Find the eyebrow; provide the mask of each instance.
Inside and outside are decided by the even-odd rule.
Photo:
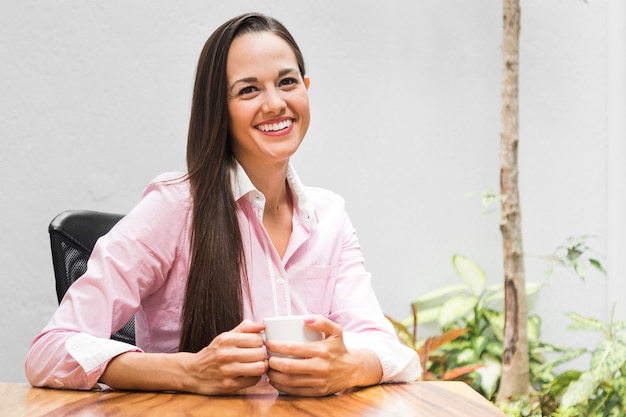
[[[256,82],[259,80],[255,77],[248,77],[237,80],[231,84],[230,88],[231,92],[237,84],[240,83],[251,83]],[[297,72],[298,71],[294,68],[287,68],[280,70],[278,73],[278,77],[280,77],[284,76],[293,72]]]

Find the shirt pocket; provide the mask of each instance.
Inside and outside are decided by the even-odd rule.
[[[306,302],[307,308],[310,313],[326,316],[330,314],[337,276],[337,268],[330,265],[317,265],[307,267],[306,272]]]

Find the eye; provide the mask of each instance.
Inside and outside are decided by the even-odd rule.
[[[279,86],[290,86],[298,84],[300,82],[295,78],[292,77],[288,77],[281,80],[280,79]]]
[[[238,95],[241,96],[245,96],[253,94],[258,91],[256,87],[252,86],[247,86],[241,89],[240,88]]]

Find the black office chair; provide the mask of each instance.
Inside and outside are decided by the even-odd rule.
[[[50,237],[52,256],[55,276],[57,297],[59,304],[70,286],[86,272],[87,263],[97,239],[108,232],[124,215],[93,211],[79,210],[68,210],[56,216],[51,222],[48,229]],[[135,322],[133,317],[124,327],[112,335],[112,339],[135,345]]]

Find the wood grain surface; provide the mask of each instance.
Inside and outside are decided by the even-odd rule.
[[[407,416],[434,417],[503,417],[503,413],[464,383],[458,382],[416,382],[408,384],[388,384],[361,389],[321,398],[305,398],[280,395],[268,384],[262,383],[239,395],[229,396],[207,396],[179,393],[132,392],[124,391],[77,391],[34,388],[24,383],[0,383],[0,417],[74,416],[106,417],[195,416],[270,416],[274,417],[315,416],[341,417],[346,416],[384,417]]]

